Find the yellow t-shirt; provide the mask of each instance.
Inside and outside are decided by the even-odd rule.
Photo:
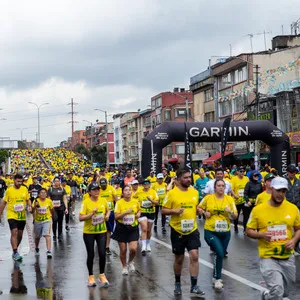
[[[269,200],[270,200],[271,196],[271,194],[270,194],[265,191],[261,193],[257,196],[255,204],[256,206],[260,204],[265,203]]]
[[[114,210],[114,197],[116,194],[116,193],[115,189],[111,186],[109,184],[105,190],[100,189],[100,197],[105,198],[108,203],[109,208],[110,210]]]
[[[84,225],[83,232],[87,234],[98,234],[103,233],[107,231],[105,219],[105,216],[109,209],[108,203],[105,198],[98,197],[97,201],[92,201],[90,197],[87,193],[88,196],[83,200],[80,212],[81,215],[87,215],[91,213],[95,208],[99,208],[97,212],[93,217],[89,219],[84,221]]]
[[[294,185],[294,181],[296,181],[294,179],[290,179],[291,184]]]
[[[169,172],[170,175],[168,175],[172,178],[176,177],[176,172],[172,171]]]
[[[197,230],[197,221],[196,223],[197,212],[196,207],[197,209],[199,195],[197,190],[190,188],[186,191],[182,191],[175,186],[172,190],[168,192],[163,203],[163,207],[170,209],[184,208],[183,214],[179,215],[171,215],[170,225],[174,230],[180,234],[185,235],[189,234],[196,230]]]
[[[68,185],[64,186],[66,187],[62,187],[65,189],[66,193],[67,200],[69,201],[71,196],[72,191],[70,186]]]
[[[140,206],[138,200],[131,198],[131,200],[130,201],[126,201],[122,198],[118,201],[117,201],[114,212],[122,214],[123,213],[129,209],[133,209],[133,210],[132,214],[129,214],[123,217],[123,219],[116,220],[118,221],[118,222],[123,224],[131,226],[130,225],[134,227],[138,225],[138,220],[136,219],[136,215],[140,209]]]
[[[37,202],[38,202],[40,207],[37,207],[35,211],[35,216],[34,218],[35,222],[41,223],[42,222],[46,222],[51,220],[51,209],[53,209],[53,204],[51,199],[49,198],[47,198],[43,201],[38,198],[34,201],[32,207],[35,207]]]
[[[18,189],[16,189],[13,185],[6,190],[4,200],[7,204],[7,219],[14,219],[20,221],[25,221],[26,219],[26,203],[30,198],[30,196],[26,187],[22,186]]]
[[[232,189],[234,193],[238,196],[239,196],[239,199],[237,200],[235,200],[235,204],[237,205],[245,203],[244,194],[244,190],[246,185],[249,180],[247,176],[244,176],[241,180],[238,176],[234,176],[231,181],[232,185]]]
[[[153,200],[157,201],[158,200],[158,196],[156,192],[152,189],[149,189],[148,192],[142,191],[138,194],[138,198],[140,203],[141,211],[143,213],[155,213],[155,206],[151,201],[146,198],[149,197]]]
[[[152,185],[157,182],[157,180],[156,176],[151,177],[153,176],[148,176],[147,178],[150,182]]]
[[[158,196],[159,200],[159,205],[161,206],[165,197],[167,192],[166,191],[167,185],[164,181],[162,184],[159,184],[157,181],[154,185],[153,183],[152,189],[155,190]]]
[[[269,243],[263,239],[258,239],[258,246],[259,256],[262,258],[268,258],[272,257],[282,259],[290,257],[294,250],[285,250],[284,244],[293,238],[293,228],[296,226],[300,226],[300,215],[297,206],[285,200],[284,200],[280,206],[274,207],[269,204],[269,201],[254,207],[247,223],[247,227],[261,232],[271,231],[273,235],[272,239]]]
[[[230,231],[230,216],[228,212],[225,212],[225,208],[228,206],[233,213],[237,213],[236,206],[234,200],[231,196],[225,195],[222,201],[216,198],[215,194],[210,194],[205,196],[203,200],[200,202],[199,207],[208,212],[212,214],[210,218],[206,218],[204,229],[215,232],[225,232]]]
[[[115,192],[118,199],[119,201],[122,197],[122,188],[120,187],[117,189],[115,189]]]
[[[264,181],[264,178],[268,173],[269,172],[263,171],[262,170],[261,174]]]

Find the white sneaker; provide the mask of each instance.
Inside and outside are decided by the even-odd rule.
[[[72,215],[73,216],[75,216],[75,212],[73,210]]]
[[[151,252],[151,248],[150,244],[151,243],[147,244],[146,250],[147,252]]]
[[[130,262],[128,265],[128,269],[129,273],[131,273],[135,272],[135,267],[133,262]]]
[[[124,267],[122,271],[122,275],[128,275],[128,268],[126,267]]]
[[[215,279],[214,287],[215,289],[220,290],[222,289],[224,285],[223,284],[222,280],[220,279],[216,280]]]

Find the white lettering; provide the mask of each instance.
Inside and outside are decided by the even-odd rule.
[[[239,131],[239,134],[237,135],[242,136],[243,135],[248,136],[249,135],[248,126],[244,127],[246,128],[240,127],[238,127]]]
[[[285,150],[281,151],[281,155],[282,159],[281,157],[282,169],[282,175],[286,175],[287,171],[287,151],[283,151]]]
[[[205,127],[201,129],[196,127],[192,127],[189,131],[190,136],[193,137],[212,137],[214,136],[219,137],[220,135],[220,128],[216,127],[207,128]],[[243,127],[239,126],[237,127],[229,127],[229,136],[234,136],[232,137],[241,136],[248,136],[249,134],[249,130],[248,126]]]
[[[219,137],[220,128],[216,127],[211,127],[211,136],[217,135],[215,136]]]
[[[205,136],[209,137],[210,136],[208,130],[204,127],[201,133],[200,137]]]

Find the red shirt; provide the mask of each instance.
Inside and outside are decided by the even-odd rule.
[[[127,185],[135,179],[133,176],[129,178],[126,176],[124,179],[124,184]]]

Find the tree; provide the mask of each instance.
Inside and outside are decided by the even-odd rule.
[[[0,164],[1,164],[6,161],[6,160],[9,156],[9,151],[5,149],[0,149]]]
[[[97,162],[101,164],[106,163],[106,146],[94,146],[93,148],[92,146],[91,152],[93,159],[94,162]]]
[[[75,152],[77,152],[84,155],[89,159],[90,159],[90,152],[85,146],[81,144],[76,144],[74,148]]]
[[[18,141],[18,148],[21,149],[27,149],[27,148],[26,144],[22,141]]]

